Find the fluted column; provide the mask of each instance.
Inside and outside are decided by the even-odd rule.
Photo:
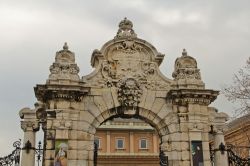
[[[24,133],[23,146],[25,147],[29,141],[31,147],[35,147],[36,141],[36,131],[38,131],[39,127],[38,123],[35,121],[21,121],[21,128],[23,129]],[[34,166],[35,164],[35,150],[33,149],[25,149],[22,151],[21,166]]]
[[[218,130],[214,135],[214,148],[216,149],[215,154],[215,166],[228,166],[228,159],[227,152],[225,151],[223,152],[219,150],[219,148],[221,144],[225,145],[224,136],[223,132],[220,130]]]

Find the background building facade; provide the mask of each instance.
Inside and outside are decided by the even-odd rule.
[[[108,121],[101,125],[97,130],[95,137],[95,141],[99,144],[98,153],[98,166],[119,166],[123,165],[130,166],[154,166],[159,165],[159,144],[160,142],[159,137],[155,129],[143,121],[136,119],[123,119],[117,118],[111,121]]]
[[[225,133],[225,142],[228,144],[230,144],[236,147],[234,150],[238,155],[243,157],[244,158],[250,157],[250,114],[248,114],[244,116],[236,119],[228,123],[226,132]]]

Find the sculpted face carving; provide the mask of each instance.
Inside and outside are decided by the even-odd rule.
[[[128,79],[123,80],[118,83],[118,100],[121,104],[123,106],[137,106],[140,101],[140,98],[142,94],[142,90],[136,80],[132,78],[128,78]]]

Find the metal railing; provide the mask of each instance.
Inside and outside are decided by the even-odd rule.
[[[38,166],[39,166],[42,160],[43,151],[41,141],[39,141],[38,146],[38,148],[32,147],[32,146],[30,142],[31,141],[27,141],[24,146],[24,147],[21,148],[21,139],[18,139],[20,140],[14,142],[13,145],[14,149],[11,154],[8,155],[3,157],[0,157],[0,166],[19,166],[20,164],[20,155],[22,150],[24,154],[25,153],[29,153],[30,150],[34,150],[35,152],[36,158],[37,158],[36,162]]]
[[[227,151],[228,159],[229,166],[250,166],[250,155],[249,157],[250,147],[248,146],[237,146],[230,144],[225,145],[222,143],[221,142],[218,149],[214,149],[211,145],[210,148],[210,157],[212,165],[214,166],[214,162],[215,154],[216,151],[220,151],[223,155]],[[244,152],[246,153],[241,153]]]
[[[15,148],[12,152],[12,153],[6,156],[2,157],[0,157],[0,166],[19,166],[20,162],[20,158],[21,146],[20,148],[21,144],[21,140],[17,140],[19,141],[15,141],[13,144],[14,149]]]

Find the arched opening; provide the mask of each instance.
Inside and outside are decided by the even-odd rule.
[[[153,113],[152,111],[141,108],[133,109],[120,107],[112,109],[103,112],[102,116],[107,113],[110,115],[101,123],[97,126],[96,120],[91,126],[95,126],[94,142],[93,159],[95,164],[99,166],[116,166],[120,165],[133,166],[156,166],[160,165],[160,154],[161,150],[160,148],[163,143],[163,136],[169,138],[164,140],[166,142],[170,145],[169,133],[167,124],[165,124],[165,121]],[[168,162],[166,158],[164,159]],[[146,114],[142,114],[146,112]],[[151,118],[149,118],[151,114]]]

